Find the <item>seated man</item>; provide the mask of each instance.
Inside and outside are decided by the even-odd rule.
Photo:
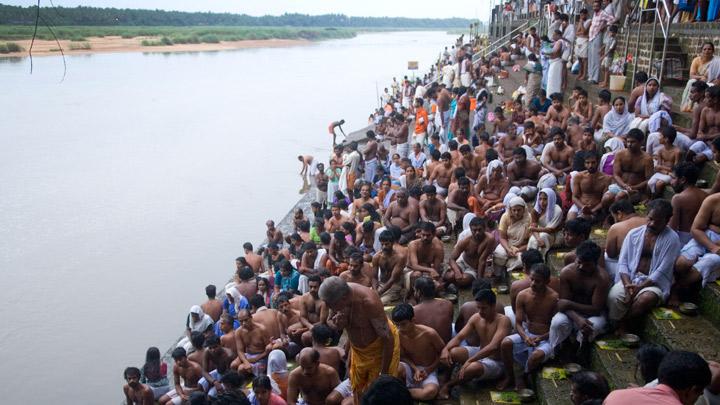
[[[247,298],[254,296],[257,292],[257,285],[256,276],[251,267],[247,266],[237,272],[237,281],[235,284],[235,286],[242,295]]]
[[[436,290],[435,285],[432,280],[426,277],[421,277],[415,280],[414,287],[416,304],[414,307],[415,323],[430,327],[439,333],[444,342],[449,341],[452,335],[452,324],[454,305],[448,300],[436,297]]]
[[[377,279],[370,264],[364,262],[363,255],[360,251],[354,251],[348,259],[348,269],[340,274],[339,277],[343,278],[346,282],[351,282],[363,285],[377,290]]]
[[[528,159],[526,149],[519,147],[513,150],[513,161],[507,165],[507,176],[510,182],[511,187],[509,193],[519,196],[528,201],[533,200],[538,192],[538,182],[543,171],[542,167],[537,161]],[[540,188],[546,188],[545,184]],[[554,183],[548,186],[553,187]]]
[[[692,224],[691,233],[693,238],[681,249],[680,256],[675,264],[675,289],[680,296],[690,296],[697,292],[708,283],[716,280],[720,271],[720,226],[720,194],[712,194],[703,201],[699,211]]]
[[[471,145],[461,145],[459,149],[460,153],[462,157],[460,161],[460,165],[465,169],[466,175],[473,183],[477,181],[480,171],[480,167],[482,162],[482,158],[474,154]]]
[[[372,263],[374,273],[378,274],[379,282],[377,292],[381,299],[383,305],[387,305],[399,301],[401,297],[403,274],[407,261],[406,250],[398,251],[395,248],[395,240],[392,234],[389,230],[384,230],[379,234],[379,239],[382,249],[373,256]]]
[[[616,195],[616,200],[626,198],[630,198],[631,202],[635,203],[647,200],[649,197],[647,184],[654,172],[654,166],[652,157],[641,149],[644,137],[643,132],[636,128],[630,130],[626,137],[626,148],[616,153],[613,163],[613,175],[615,184],[610,187],[610,191]]]
[[[384,214],[383,221],[386,225],[391,224],[400,228],[402,235],[400,243],[406,243],[414,237],[415,231],[419,216],[419,210],[416,203],[409,200],[407,189],[401,188],[395,192],[396,200],[391,202]]]
[[[448,233],[447,207],[445,202],[441,199],[437,198],[436,187],[432,185],[423,186],[423,193],[425,194],[426,198],[419,203],[419,215],[421,221],[432,223],[436,228],[436,232],[437,236],[441,237]]]
[[[567,130],[567,122],[570,115],[570,109],[565,107],[563,104],[563,95],[560,93],[554,93],[550,95],[551,105],[548,109],[545,117],[545,121],[548,127],[559,127],[563,130]]]
[[[492,254],[496,247],[496,242],[492,235],[486,232],[486,220],[482,218],[476,217],[470,221],[470,228],[472,236],[461,240],[456,243],[448,263],[450,268],[443,274],[443,280],[449,284],[453,284],[457,287],[466,287],[472,284],[475,279],[483,277],[487,260]]]
[[[185,349],[181,347],[176,347],[172,353],[172,357],[175,362],[173,369],[173,380],[175,383],[175,389],[170,391],[161,397],[158,401],[160,405],[164,405],[171,404],[178,405],[188,400],[191,393],[197,391],[202,391],[202,387],[198,383],[201,378],[205,377],[210,380],[211,378],[202,368],[200,364],[188,360]]]
[[[440,353],[444,345],[443,340],[433,328],[421,324],[417,324],[413,321],[414,315],[413,307],[406,303],[402,303],[394,308],[392,314],[392,319],[397,327],[400,336],[401,356],[400,366],[405,375],[405,380],[414,401],[429,401],[435,398],[439,389],[439,384],[436,371],[440,361]]]
[[[510,386],[515,379],[513,361],[518,362],[524,369],[523,379],[516,382],[516,389],[525,386],[530,373],[536,370],[548,359],[554,355],[552,346],[549,341],[549,335],[551,320],[556,313],[559,298],[557,293],[547,286],[550,279],[550,270],[545,264],[535,264],[531,270],[531,284],[529,288],[520,292],[517,296],[515,329],[517,333],[503,339],[501,346],[501,352],[505,370],[505,378],[498,384],[497,389],[503,390]]]
[[[598,170],[598,159],[596,154],[587,152],[584,156],[584,163],[585,171],[575,174],[572,178],[572,196],[573,204],[568,212],[567,219],[570,220],[580,216],[592,222],[602,220],[606,214],[606,210],[613,201],[613,196],[606,193],[612,181],[611,177]]]
[[[248,309],[243,309],[238,312],[238,320],[241,325],[235,332],[235,337],[237,354],[237,358],[232,362],[231,367],[236,369],[241,373],[258,375],[264,374],[267,367],[267,356],[273,349],[273,343],[270,335],[264,325],[255,322]]]
[[[256,254],[253,250],[253,246],[250,242],[243,243],[244,255],[245,260],[255,273],[258,274],[265,272],[265,270],[262,256]]]
[[[212,318],[213,322],[217,322],[219,319],[223,311],[223,307],[222,302],[216,299],[216,285],[209,284],[205,289],[208,300],[200,306],[205,314],[209,315]]]
[[[582,345],[583,342],[592,342],[599,334],[603,333],[607,323],[605,313],[605,308],[610,282],[608,274],[600,269],[598,264],[601,254],[600,246],[591,241],[584,241],[576,248],[576,262],[562,269],[560,276],[558,312],[552,319],[550,337],[551,344],[556,347],[569,337],[573,331],[577,331],[577,341],[581,343],[581,347],[589,348],[589,345]]]
[[[655,199],[648,204],[648,224],[629,231],[621,248],[618,264],[618,271],[614,285],[611,289],[608,297],[609,319],[618,323],[618,333],[622,334],[629,322],[636,319],[667,300],[673,280],[673,267],[680,253],[681,246],[677,233],[667,226],[672,214],[671,204],[667,200]]]
[[[515,312],[518,294],[522,291],[530,287],[532,283],[530,276],[531,269],[536,264],[543,264],[544,262],[541,252],[536,249],[529,249],[521,253],[521,256],[523,278],[511,282],[509,293],[510,297],[510,306],[505,306],[503,312],[510,320],[512,329],[514,332],[515,318]],[[559,282],[556,277],[551,276],[549,284],[550,288],[557,291]]]
[[[460,372],[443,386],[438,395],[439,399],[447,399],[449,392],[453,386],[476,378],[480,380],[490,380],[498,378],[503,374],[503,366],[500,354],[500,347],[502,342],[511,332],[510,320],[506,316],[496,313],[496,296],[490,289],[479,290],[475,297],[478,308],[477,313],[471,316],[465,326],[447,344],[442,350],[441,361],[450,366],[454,364],[461,364]],[[464,346],[463,342],[472,336],[477,336],[478,346]]]
[[[673,215],[670,222],[670,227],[674,229],[678,234],[681,243],[686,244],[692,239],[691,232],[692,224],[698,213],[702,203],[708,194],[695,185],[698,179],[700,171],[696,165],[689,162],[683,162],[674,167],[675,178],[672,184],[675,193],[672,198],[671,202],[673,209]]]
[[[442,270],[442,265],[444,258],[444,248],[443,244],[435,235],[435,227],[430,223],[422,222],[419,224],[420,232],[420,238],[411,242],[408,246],[408,261],[407,266],[409,271],[406,274],[405,278],[406,288],[409,292],[416,279],[421,276],[425,276],[430,278],[437,283],[439,283]]]
[[[154,405],[155,401],[152,389],[147,385],[140,383],[141,374],[139,369],[135,367],[127,367],[124,372],[124,377],[127,383],[123,387],[123,391],[125,395],[127,405]]]
[[[237,356],[230,350],[221,346],[220,339],[216,336],[211,336],[204,342],[205,351],[203,355],[201,364],[204,371],[208,373],[212,380],[204,378],[199,381],[199,384],[203,386],[204,390],[207,391],[209,396],[213,397],[224,390],[220,380],[227,372],[231,371],[231,363]]]
[[[276,295],[282,292],[287,292],[291,294],[297,294],[299,289],[299,283],[301,275],[288,260],[282,260],[278,266],[279,269],[275,272],[274,281],[274,293]]]
[[[434,167],[427,181],[436,188],[437,193],[444,197],[448,196],[448,189],[451,183],[454,167],[452,163],[452,155],[448,152],[442,152],[440,159],[440,164]]]
[[[599,373],[591,371],[582,371],[572,375],[570,379],[572,384],[571,393],[571,399],[574,405],[580,405],[589,401],[597,400],[601,401],[606,398],[610,391],[609,385],[605,377]]]
[[[572,169],[573,158],[575,153],[572,147],[566,143],[566,135],[559,127],[554,127],[549,131],[553,141],[547,144],[544,149],[542,155],[542,166],[554,176],[556,180],[556,184],[565,184],[565,176],[569,174]]]
[[[610,207],[610,212],[614,219],[614,223],[608,230],[605,247],[605,269],[610,276],[610,280],[614,283],[617,272],[617,268],[618,260],[623,243],[629,231],[635,228],[645,225],[648,222],[646,218],[637,214],[632,204],[626,199],[612,203]]]
[[[447,200],[447,218],[451,225],[455,229],[462,229],[461,225],[463,217],[470,212],[469,199],[471,195],[470,190],[470,181],[467,177],[463,176],[457,179],[457,187],[450,191]]]
[[[582,218],[577,218],[572,220],[568,220],[565,224],[563,231],[563,246],[569,248],[574,249],[580,245],[584,241],[589,239],[592,227],[590,222]],[[575,252],[571,251],[566,253],[563,260],[564,261],[563,265],[566,266],[575,262]]]
[[[307,329],[301,336],[301,343],[306,347],[311,345],[312,341],[311,330],[314,325],[319,324],[325,324],[327,320],[328,310],[324,302],[318,297],[318,291],[321,284],[321,278],[318,276],[312,276],[308,278],[308,285],[309,291],[301,296],[300,301],[300,323]]]
[[[288,386],[288,396],[287,401],[288,405],[295,405],[299,403],[303,403],[309,405],[325,405],[327,397],[340,382],[337,371],[328,365],[320,363],[320,355],[318,351],[312,348],[303,348],[298,357],[298,367],[289,373]],[[302,401],[298,401],[299,394],[302,394]]]

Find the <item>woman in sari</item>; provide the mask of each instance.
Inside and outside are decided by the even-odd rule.
[[[663,109],[669,113],[671,111],[672,99],[661,92],[659,82],[655,77],[650,77],[645,84],[642,96],[638,98],[635,104],[635,117],[630,125],[631,129],[637,128],[647,133],[650,116]]]
[[[401,187],[409,190],[415,187],[420,187],[421,189],[424,184],[423,179],[419,176],[418,176],[415,168],[411,165],[405,169],[405,174],[400,177],[400,181]]]
[[[524,96],[524,102],[526,106],[529,106],[532,99],[538,97],[541,89],[543,68],[536,55],[531,53],[528,57],[528,62],[523,68],[526,74],[526,79],[525,84],[526,92]]]
[[[521,257],[521,253],[527,249],[531,219],[530,215],[527,211],[527,206],[525,201],[520,197],[512,197],[508,203],[509,208],[503,215],[500,220],[498,227],[500,235],[500,242],[495,249],[493,261],[495,270],[495,275],[500,276],[504,270],[510,271],[522,267]]]
[[[539,193],[533,210],[531,213],[532,222],[529,230],[531,233],[528,243],[528,249],[538,249],[544,256],[551,247],[555,246],[561,239],[557,237],[563,221],[563,212],[561,207],[556,204],[556,194],[554,190],[549,188],[544,188]]]
[[[395,200],[395,191],[392,187],[391,179],[387,177],[382,180],[381,187],[376,197],[376,201],[380,208],[379,210],[381,214],[385,212],[383,211],[388,208],[391,202]]]
[[[681,112],[692,112],[696,103],[691,100],[689,96],[692,85],[698,80],[704,81],[708,83],[720,84],[720,57],[714,55],[714,44],[711,42],[705,42],[702,46],[700,55],[694,58],[691,64],[689,75],[690,77],[683,92],[681,104]]]
[[[630,129],[630,125],[633,119],[633,115],[629,113],[625,98],[620,95],[613,100],[613,105],[609,112],[603,117],[602,138],[624,137]]]

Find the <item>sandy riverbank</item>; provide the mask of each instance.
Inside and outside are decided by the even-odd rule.
[[[60,40],[63,52],[67,55],[101,53],[130,52],[190,52],[213,51],[253,48],[299,46],[308,44],[312,41],[297,39],[299,40],[279,39],[231,41],[222,41],[218,43],[178,44],[167,46],[144,46],[140,43],[144,40],[155,40],[159,38],[148,37],[123,38],[119,36],[108,36],[106,37],[91,37],[82,42],[75,42],[67,40]],[[36,40],[33,46],[33,56],[49,56],[60,55],[59,47],[56,41]],[[31,40],[21,40],[13,41],[23,47],[25,51],[5,54],[0,54],[0,57],[23,57],[28,56]],[[70,49],[73,48],[81,48],[84,44],[89,44],[91,49]]]

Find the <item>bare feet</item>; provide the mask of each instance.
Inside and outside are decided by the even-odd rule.
[[[447,383],[442,386],[438,392],[437,397],[437,399],[442,400],[450,399],[449,398],[449,394],[450,390],[449,383],[448,385]]]
[[[501,391],[507,390],[510,386],[512,382],[510,376],[505,376],[504,378],[497,383],[496,388]]]

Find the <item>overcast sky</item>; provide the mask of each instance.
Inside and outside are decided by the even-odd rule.
[[[191,11],[204,11],[242,13],[256,16],[268,14],[277,15],[287,12],[309,14],[314,15],[318,14],[339,13],[351,16],[399,16],[417,18],[444,18],[455,17],[488,19],[491,0],[454,0],[446,2],[435,0],[274,0],[52,0],[56,6],[73,7],[79,5],[101,7],[134,8]],[[1,4],[6,4],[28,6],[37,3],[32,0],[0,0]],[[41,5],[50,6],[50,0],[41,0]]]

